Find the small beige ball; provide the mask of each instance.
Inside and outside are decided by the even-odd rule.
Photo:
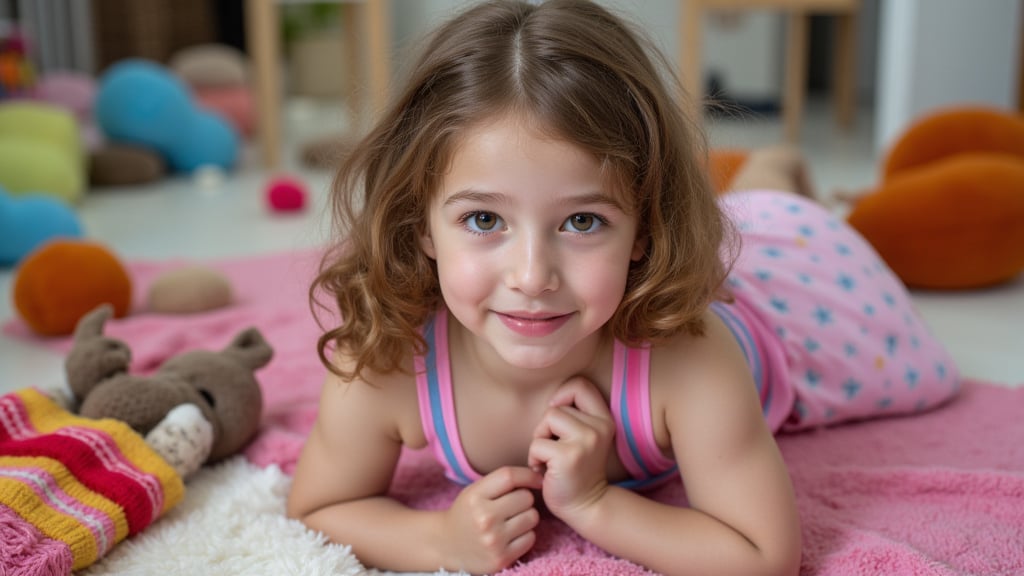
[[[189,266],[165,272],[156,278],[149,289],[147,299],[147,308],[153,312],[169,314],[188,314],[202,312],[227,306],[232,303],[233,297],[231,284],[225,276],[218,271],[200,266]]]

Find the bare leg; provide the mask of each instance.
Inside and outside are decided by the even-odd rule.
[[[817,201],[813,187],[810,181],[807,165],[802,153],[795,147],[784,145],[779,145],[753,150],[728,187],[733,191],[760,189],[767,189],[791,192]]]

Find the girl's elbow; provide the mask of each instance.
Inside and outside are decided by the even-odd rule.
[[[786,535],[778,544],[777,548],[769,554],[765,554],[766,569],[763,573],[779,576],[796,576],[800,570],[802,551],[801,537],[799,532]]]
[[[308,505],[303,504],[300,498],[297,497],[294,490],[289,492],[286,502],[285,511],[286,518],[298,520],[304,523],[311,512]]]

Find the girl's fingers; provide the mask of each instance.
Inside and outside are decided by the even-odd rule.
[[[610,414],[607,401],[594,384],[582,377],[576,377],[569,380],[556,391],[548,403],[552,406],[574,406],[584,413],[597,416],[602,416]]]
[[[520,488],[533,489],[541,489],[543,478],[539,473],[526,467],[518,466],[506,466],[492,472],[478,482],[481,496],[490,500],[496,500]]]
[[[531,468],[539,469],[545,467],[556,455],[559,448],[557,441],[549,438],[539,438],[532,441],[528,454],[528,463]]]
[[[495,505],[496,516],[507,519],[512,518],[533,507],[535,498],[530,489],[524,488],[518,488],[497,498],[493,501]]]
[[[535,429],[533,434],[534,438],[557,438],[570,437],[585,429],[600,429],[602,423],[610,420],[603,417],[589,414],[571,406],[559,406],[548,409]]]
[[[540,515],[536,508],[531,507],[513,516],[506,521],[506,525],[507,533],[514,539],[531,531],[539,524],[540,519]]]
[[[508,543],[507,548],[509,555],[515,558],[519,558],[531,550],[536,542],[536,534],[532,529],[514,538]]]

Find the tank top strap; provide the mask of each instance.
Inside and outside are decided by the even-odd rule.
[[[427,344],[425,355],[416,355],[414,359],[418,400],[421,422],[428,445],[433,452],[436,460],[444,466],[447,478],[457,483],[467,485],[482,477],[470,465],[464,452],[458,430],[454,404],[447,337],[447,310],[442,308],[424,325],[423,334]]]
[[[625,484],[635,488],[645,484],[652,483],[674,474],[676,470],[675,462],[662,454],[654,437],[650,398],[650,348],[646,346],[631,348],[616,340],[614,346],[612,381],[610,400],[611,411],[616,424],[616,451],[621,461],[634,480]]]

